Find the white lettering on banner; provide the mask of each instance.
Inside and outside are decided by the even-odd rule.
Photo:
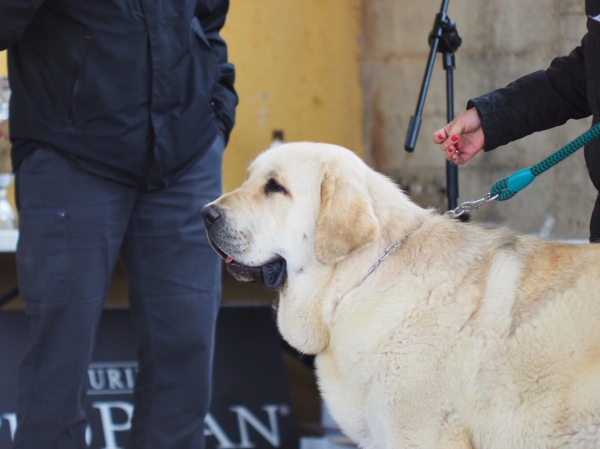
[[[95,362],[90,364],[88,368],[88,375],[89,387],[87,391],[88,395],[128,394],[132,394],[135,384],[135,376],[137,369],[137,362]]]
[[[131,403],[120,401],[114,401],[112,402],[96,402],[92,403],[92,406],[100,411],[100,415],[103,429],[105,445],[104,449],[124,449],[117,445],[115,432],[131,430],[131,420],[134,408]],[[113,422],[112,409],[117,408],[123,410],[127,415],[126,422],[118,423]]]
[[[103,370],[88,369],[88,377],[90,385],[93,390],[102,390],[105,388],[106,384],[105,371]]]
[[[217,440],[219,444],[218,447],[220,449],[234,449],[239,446],[234,445],[220,426],[212,414],[208,413],[205,418],[204,423],[204,436],[214,436]]]
[[[253,428],[268,442],[274,447],[280,447],[280,440],[279,423],[277,417],[278,413],[284,415],[289,413],[287,406],[281,407],[277,405],[266,405],[261,408],[268,413],[269,427],[264,424],[245,406],[236,406],[230,407],[230,410],[236,413],[237,417],[239,434],[241,440],[239,444],[234,444],[213,416],[209,413],[205,419],[205,436],[214,436],[217,440],[219,444],[217,449],[248,449],[256,447],[250,437],[249,426]]]
[[[7,421],[8,421],[10,432],[11,437],[11,441],[14,440],[14,436],[16,431],[17,425],[17,418],[16,413],[5,413],[1,416]]]
[[[133,389],[135,385],[135,372],[137,368],[137,364],[136,367],[128,367],[124,369],[124,372],[126,377],[127,387],[132,390],[134,390]]]
[[[267,413],[268,425],[264,423],[245,406],[237,405],[230,407],[230,411],[236,413],[240,443],[235,444],[212,414],[208,413],[204,421],[204,436],[209,437],[214,437],[218,443],[217,449],[250,449],[257,446],[251,439],[250,426],[274,448],[279,448],[281,444],[280,431],[278,416],[288,416],[290,412],[288,406],[282,405],[266,404],[260,408]],[[92,403],[92,407],[99,411],[105,446],[100,449],[124,449],[117,443],[117,433],[129,431],[134,410],[133,404],[125,401],[100,401]],[[15,413],[5,413],[0,416],[8,422],[12,441],[17,427],[17,417]],[[92,446],[93,438],[92,428],[88,426],[85,432],[85,440],[88,447]],[[123,422],[115,422],[113,413],[116,409],[125,412],[126,418]],[[0,417],[0,428],[4,422]]]
[[[109,382],[109,388],[112,390],[122,390],[125,388],[121,380],[121,371],[118,369],[111,368],[106,370],[108,376]]]
[[[238,424],[240,430],[241,440],[239,448],[253,448],[254,446],[250,440],[247,423],[250,425],[274,447],[279,447],[280,445],[279,428],[277,418],[277,412],[279,408],[277,405],[267,405],[262,407],[268,414],[270,428],[268,428],[249,411],[246,407],[240,406],[236,406],[229,408],[237,414]]]
[[[92,443],[92,430],[90,425],[87,425],[85,433],[85,441],[87,446],[90,447]]]

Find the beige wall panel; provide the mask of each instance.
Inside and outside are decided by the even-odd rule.
[[[363,0],[364,43],[361,61],[365,107],[365,159],[375,167],[398,180],[420,204],[445,209],[445,159],[438,147],[431,142],[431,134],[446,123],[445,75],[438,55],[423,115],[423,121],[415,152],[411,154],[404,152],[404,142],[410,117],[414,113],[429,50],[427,38],[441,4],[441,0]],[[577,46],[586,29],[583,0],[450,0],[449,16],[456,22],[464,44],[456,53],[457,69],[455,73],[455,109],[457,113],[465,109],[468,99],[501,87],[523,75],[548,67],[554,57],[567,53]],[[492,222],[525,232],[538,233],[548,215],[556,220],[551,236],[558,238],[587,238],[588,222],[596,195],[587,174],[582,151],[539,178],[528,188],[509,201],[493,203],[471,215],[475,222]],[[479,155],[459,170],[460,201],[482,197],[496,180],[538,162],[589,128],[590,119],[571,121],[559,128],[530,136],[489,153]]]

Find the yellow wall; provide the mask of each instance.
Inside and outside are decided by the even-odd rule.
[[[241,184],[246,177],[246,169],[250,161],[270,144],[272,130],[283,129],[286,141],[319,141],[338,144],[363,154],[362,131],[362,102],[359,65],[360,0],[233,0],[225,27],[222,34],[228,43],[230,60],[236,65],[237,73],[236,86],[240,99],[237,115],[237,122],[225,155],[224,178],[225,189],[230,190]],[[5,55],[0,53],[0,74],[6,74]]]
[[[285,132],[285,141],[319,141],[338,144],[363,154],[362,131],[362,104],[359,65],[360,0],[232,0],[225,28],[222,34],[229,46],[229,56],[237,70],[236,88],[240,98],[237,114],[237,122],[225,155],[224,183],[226,191],[237,187],[246,177],[246,169],[249,162],[269,145],[272,131],[279,128]]]
[[[2,51],[1,53],[0,51],[0,76],[6,76],[7,74],[6,52]],[[15,206],[14,201],[14,184],[9,187],[8,194],[9,199],[13,205],[13,207]]]
[[[1,53],[0,51],[0,76],[6,76],[7,74],[6,52],[7,51],[2,51]]]

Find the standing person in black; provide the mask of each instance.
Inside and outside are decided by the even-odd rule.
[[[592,126],[600,122],[600,0],[586,0],[587,32],[580,45],[568,55],[554,59],[546,71],[541,70],[521,78],[505,87],[469,101],[465,112],[461,113],[451,122],[433,135],[433,140],[446,153],[446,158],[459,165],[464,164],[482,149],[489,151],[530,134],[564,124],[568,119],[580,119],[593,115]],[[590,177],[595,187],[600,191],[600,140],[596,139],[585,147],[585,157]],[[600,195],[594,207],[590,225],[590,242],[600,242]]]
[[[19,287],[30,323],[29,345],[19,373],[18,422],[14,449],[85,449],[86,420],[84,405],[87,369],[102,308],[116,259],[120,255],[128,272],[130,311],[138,339],[138,364],[129,447],[133,449],[200,449],[204,447],[204,418],[209,406],[214,327],[220,298],[220,262],[206,240],[201,213],[202,206],[220,195],[222,153],[233,125],[237,98],[234,88],[234,67],[228,62],[226,45],[219,35],[228,10],[229,0],[0,0],[0,49],[8,49],[9,76],[13,94],[10,103],[12,151],[20,216],[20,238],[17,251]]]

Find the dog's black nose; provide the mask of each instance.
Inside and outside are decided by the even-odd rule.
[[[207,229],[211,227],[214,223],[220,219],[221,215],[216,207],[212,205],[208,205],[203,208],[202,211],[203,218]]]

